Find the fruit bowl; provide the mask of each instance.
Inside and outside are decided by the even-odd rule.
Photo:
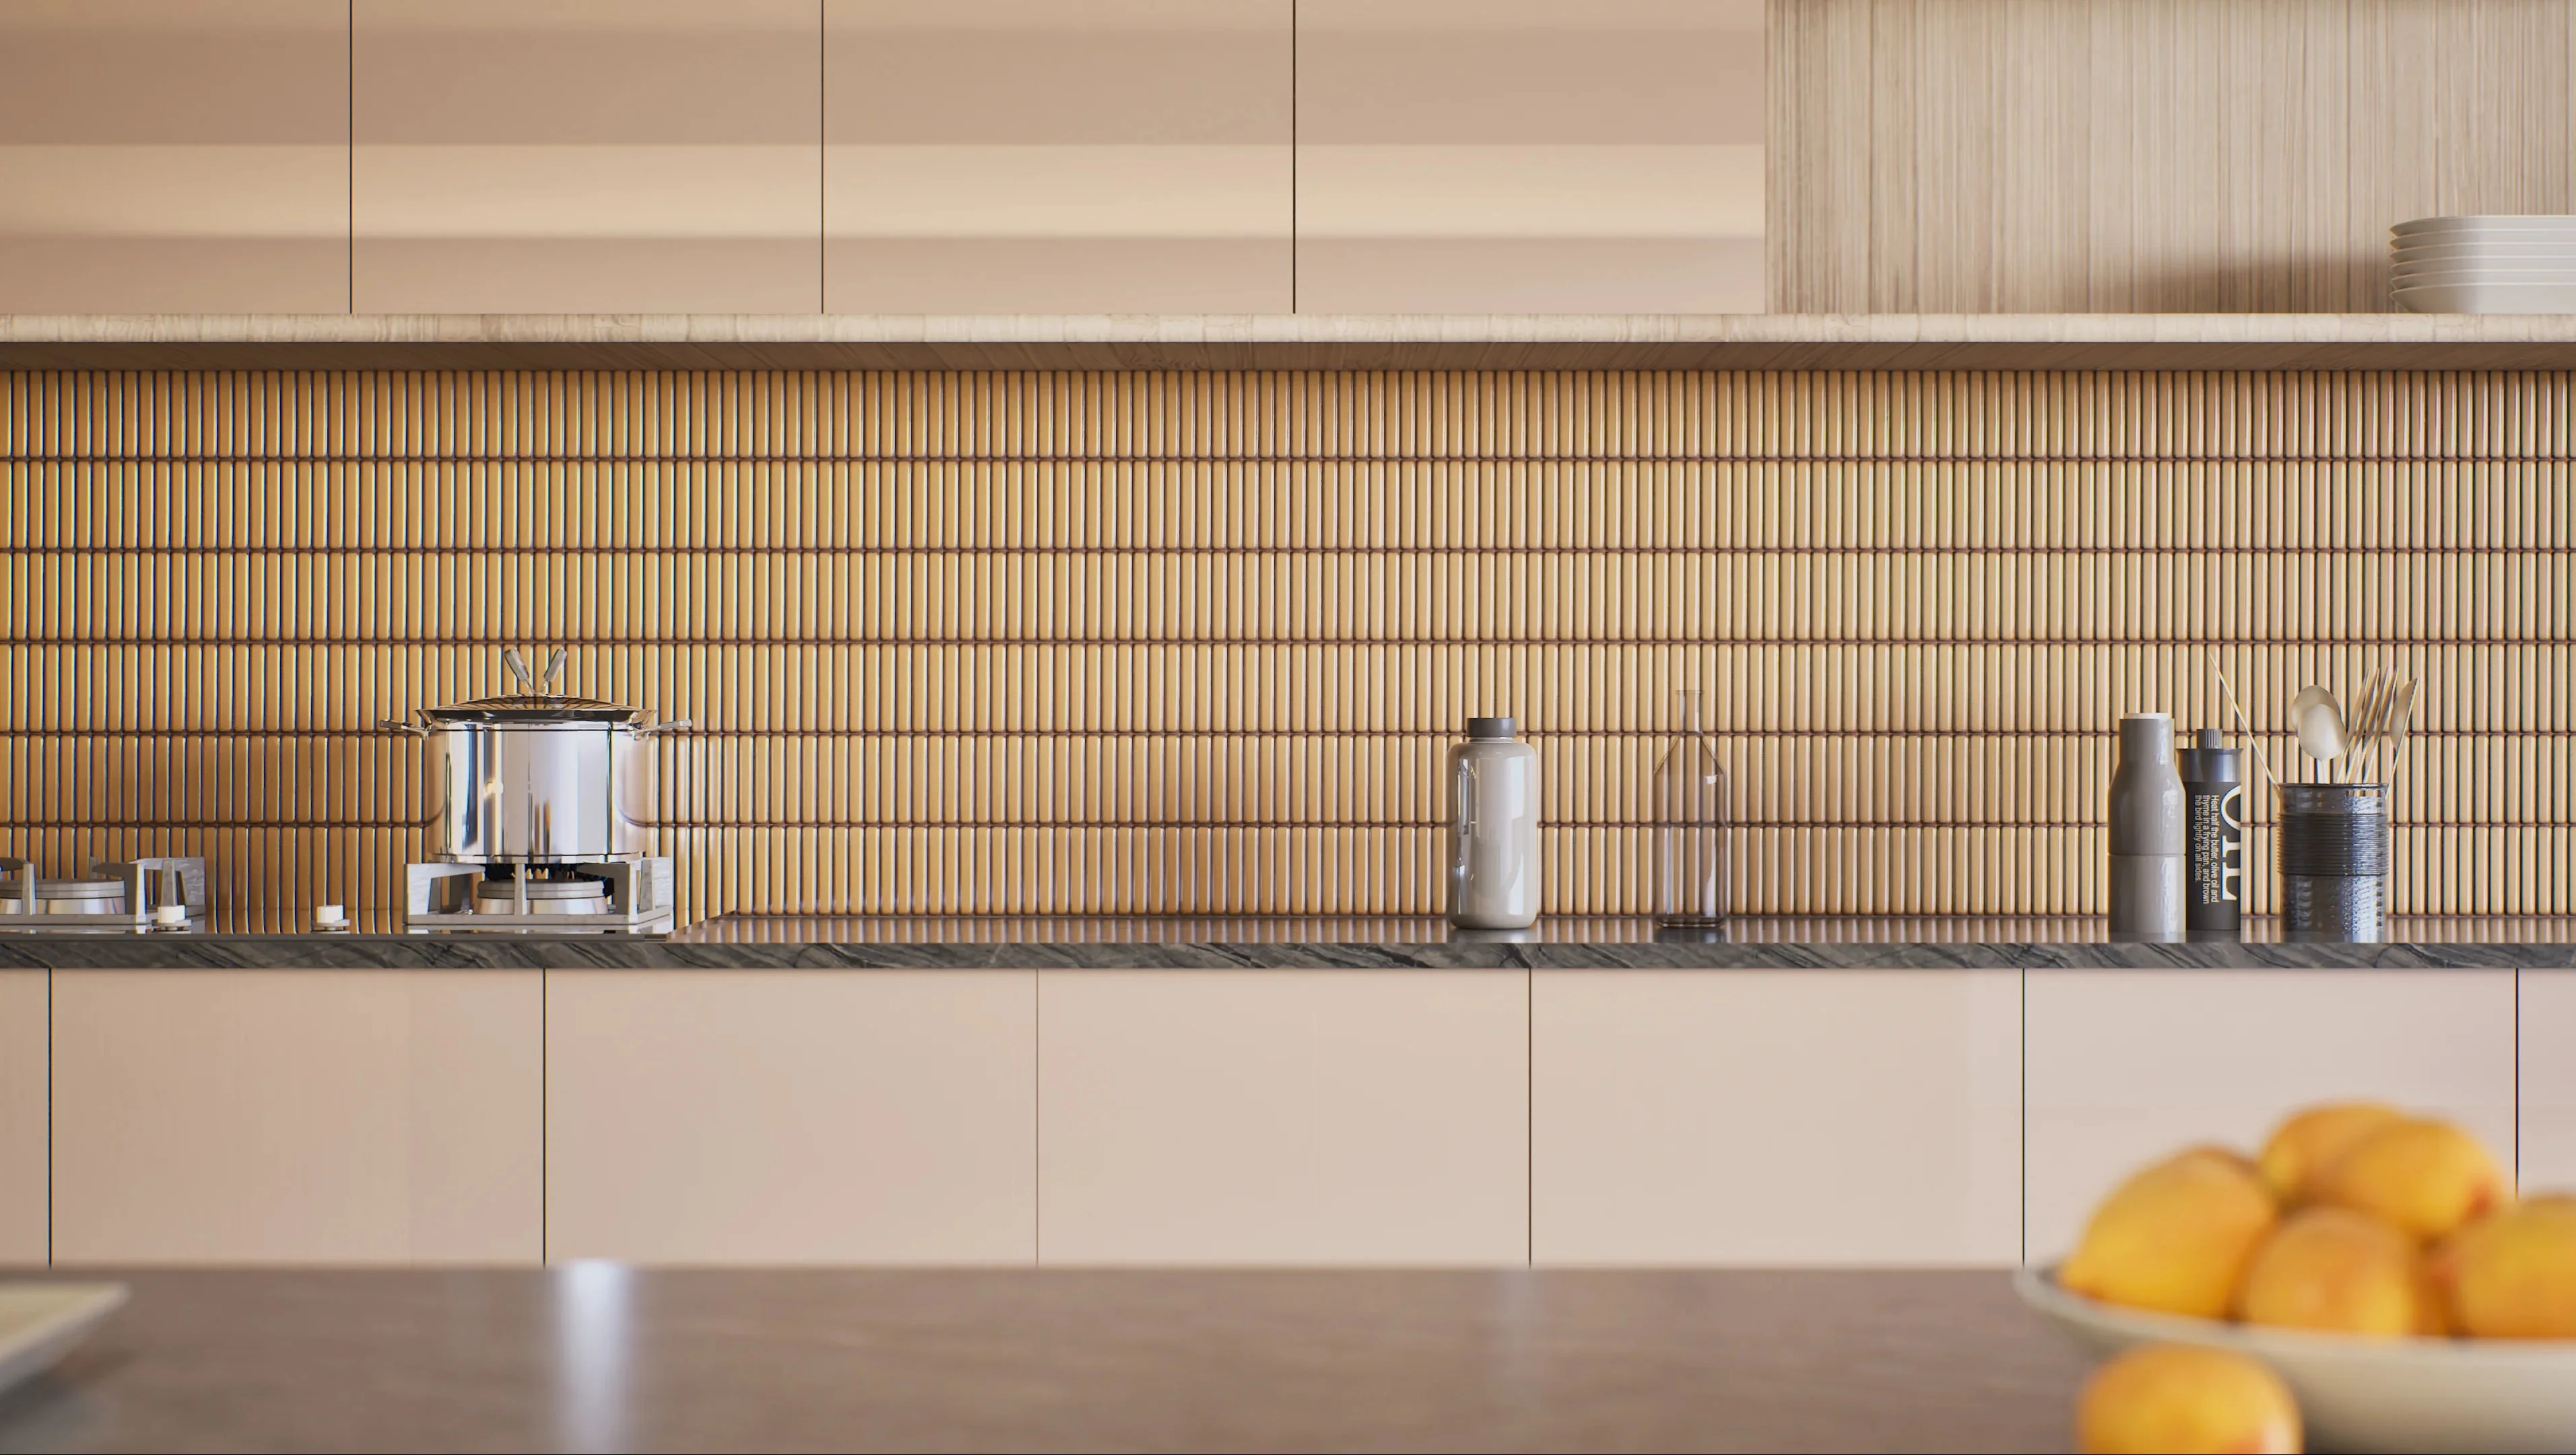
[[[2049,1267],[2025,1266],[2014,1277],[2020,1299],[2088,1347],[2106,1356],[2140,1343],[2176,1343],[2235,1351],[2264,1361],[2290,1385],[2300,1403],[2310,1449],[2343,1451],[2532,1452],[2576,1450],[2576,1341],[2506,1341],[2415,1338],[2386,1340],[2301,1332],[2147,1312],[2105,1304],[2064,1290]]]

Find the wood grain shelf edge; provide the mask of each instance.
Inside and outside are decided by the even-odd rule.
[[[1994,314],[1982,315],[137,315],[0,315],[0,369],[240,369],[1234,369],[2515,370],[2576,368],[2576,315],[2492,316],[2377,314]]]

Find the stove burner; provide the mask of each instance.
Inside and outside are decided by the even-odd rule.
[[[628,861],[530,866],[433,863],[408,865],[404,925],[411,932],[524,933],[561,932],[668,934],[674,926],[673,870],[667,857]]]
[[[606,913],[609,900],[609,884],[597,879],[486,879],[473,886],[474,912],[484,914],[519,913],[523,895],[528,912],[559,913]]]
[[[122,880],[84,880],[38,879],[33,882],[34,905],[30,908],[25,899],[25,879],[11,886],[18,894],[0,898],[0,912],[20,913],[111,915],[124,913],[126,887]]]
[[[0,856],[0,929],[53,931],[72,930],[133,932],[194,929],[207,911],[207,871],[204,859],[195,857],[154,857],[125,862],[93,862],[89,878],[42,878],[32,862]]]

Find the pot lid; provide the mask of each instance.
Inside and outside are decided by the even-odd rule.
[[[485,722],[556,723],[577,722],[632,723],[644,716],[644,710],[581,696],[522,693],[491,696],[452,705],[423,709],[422,716],[431,722]]]
[[[523,691],[477,698],[465,703],[422,709],[421,716],[430,723],[472,722],[537,724],[590,722],[631,725],[645,715],[645,710],[587,697],[543,691],[561,676],[568,651],[560,646],[553,651],[541,676],[531,671],[527,660],[515,649],[502,650],[503,666],[517,678]]]

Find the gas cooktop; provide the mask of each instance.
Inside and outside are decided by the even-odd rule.
[[[530,865],[489,865],[443,862],[407,865],[403,928],[413,933],[589,933],[667,936],[675,926],[673,862],[664,856],[593,863]]]
[[[0,856],[0,931],[121,933],[190,932],[202,926],[209,908],[207,862],[201,857],[144,857],[121,862],[95,861],[84,878],[46,877],[31,860]]]

